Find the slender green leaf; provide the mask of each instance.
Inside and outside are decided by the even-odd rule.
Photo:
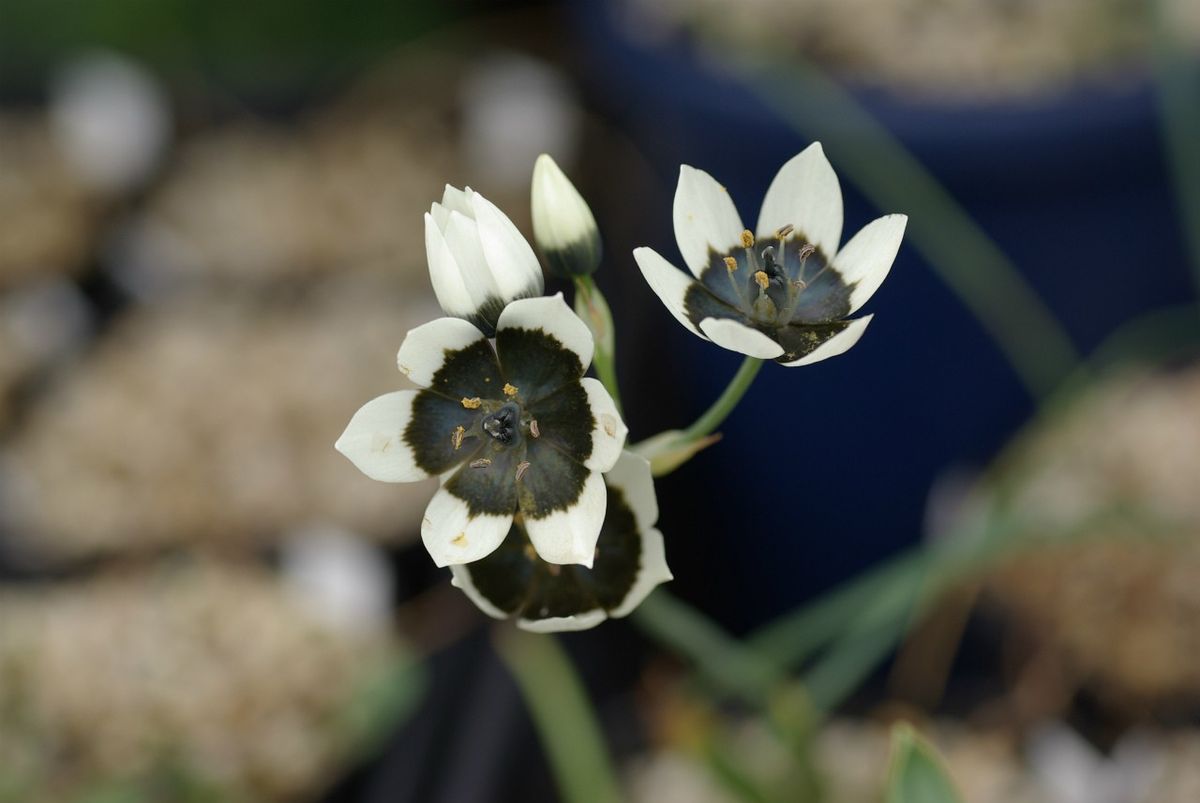
[[[893,727],[891,738],[891,756],[886,787],[886,803],[964,803],[964,799],[956,788],[941,758],[934,747],[919,735],[906,723],[899,723]]]
[[[555,637],[527,633],[511,627],[497,629],[496,644],[499,652],[515,679],[531,715],[563,799],[567,803],[620,803],[622,797],[603,737],[584,688],[568,658]]]
[[[633,621],[656,640],[689,659],[701,677],[725,693],[757,706],[763,705],[770,690],[783,682],[788,677],[782,669],[752,649],[747,648],[698,611],[660,588],[654,591],[632,615]]]

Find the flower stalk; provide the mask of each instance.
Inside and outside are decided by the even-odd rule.
[[[747,356],[732,379],[719,398],[689,427],[683,433],[683,437],[686,442],[695,441],[712,433],[730,414],[749,388],[763,364],[763,360]]]
[[[575,276],[575,312],[588,326],[594,338],[595,346],[593,361],[597,376],[616,404],[618,411],[623,414],[617,379],[614,329],[610,310],[605,298],[590,275]]]

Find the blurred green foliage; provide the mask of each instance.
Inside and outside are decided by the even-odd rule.
[[[242,95],[266,98],[308,90],[353,73],[358,67],[452,19],[457,5],[429,0],[346,0],[342,2],[291,2],[287,0],[257,0],[251,3],[222,0],[5,0],[0,6],[0,92],[22,93],[37,89],[58,63],[78,52],[112,48],[142,60],[169,78],[204,79]]]
[[[907,723],[899,723],[893,729],[891,738],[892,752],[886,791],[886,803],[962,803],[962,797],[955,788],[935,748],[921,737]]]

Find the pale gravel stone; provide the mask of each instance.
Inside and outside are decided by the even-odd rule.
[[[362,400],[408,385],[395,368],[395,350],[408,329],[434,316],[430,306],[403,301],[402,286],[391,275],[358,274],[339,280],[325,280],[289,297],[261,301],[225,293],[198,294],[127,314],[80,363],[62,374],[33,409],[4,452],[21,490],[2,510],[26,549],[43,558],[71,558],[194,543],[244,545],[269,543],[289,529],[314,521],[326,521],[373,537],[393,540],[416,532],[421,510],[434,489],[432,482],[397,486],[369,482],[332,447],[340,430]]]

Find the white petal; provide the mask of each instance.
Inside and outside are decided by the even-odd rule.
[[[707,173],[684,164],[681,169],[673,206],[674,228],[678,247],[691,272],[698,277],[709,264],[709,247],[721,254],[726,254],[736,247],[740,247],[740,238],[744,228],[735,206],[726,189]]]
[[[472,562],[484,557],[496,549],[508,534],[513,519],[512,515],[487,515],[471,516],[467,503],[452,494],[443,487],[438,490],[426,509],[421,528],[421,535],[426,548],[438,567]]]
[[[482,332],[468,322],[459,318],[448,317],[434,320],[409,331],[399,349],[397,356],[397,364],[400,371],[416,384],[426,388],[432,383],[433,377],[443,365],[447,351],[457,351],[485,338]]]
[[[838,179],[827,159],[819,142],[815,142],[783,165],[770,186],[764,199],[756,231],[760,239],[773,238],[776,231],[791,224],[799,234],[818,246],[826,257],[831,259],[837,253],[843,222],[843,203]]]
[[[519,619],[517,623],[518,627],[529,632],[540,633],[548,633],[586,630],[594,627],[604,621],[607,617],[603,609],[597,609],[566,617],[558,617],[535,620]]]
[[[473,220],[457,211],[451,211],[443,231],[445,242],[453,255],[464,285],[470,297],[473,311],[480,309],[488,298],[502,296],[492,272],[481,242],[477,225]]]
[[[659,511],[653,481],[650,461],[630,451],[623,451],[613,468],[605,476],[605,480],[608,485],[619,489],[635,515],[637,526],[640,531],[653,526],[657,522]]]
[[[470,218],[475,217],[472,205],[472,199],[475,194],[468,186],[464,191],[447,184],[444,190],[442,204],[448,211],[456,211]]]
[[[474,314],[476,308],[470,291],[464,282],[462,274],[439,226],[431,213],[425,213],[425,242],[431,283],[440,306],[450,316],[468,316]]]
[[[842,354],[856,344],[863,334],[873,315],[867,315],[849,322],[850,323],[844,330],[828,340],[808,355],[795,361],[781,364],[790,367],[808,365]]]
[[[588,377],[581,380],[588,397],[590,407],[596,423],[592,432],[592,452],[583,465],[594,471],[606,472],[611,469],[621,455],[628,431],[627,427],[621,418],[614,401],[601,382],[593,378]]]
[[[428,213],[435,223],[439,230],[444,232],[450,215],[450,210],[440,203],[435,202],[431,206],[430,212]]]
[[[622,603],[611,611],[611,616],[617,618],[625,616],[635,609],[649,594],[654,588],[663,583],[672,580],[673,576],[666,563],[664,539],[660,531],[653,527],[642,531],[642,554],[638,575]]]
[[[418,391],[406,390],[389,393],[369,401],[354,414],[346,428],[335,444],[335,448],[353,462],[357,468],[370,478],[385,482],[409,482],[421,480],[431,476],[416,464],[414,455],[402,436],[411,417],[412,403]]]
[[[639,246],[633,253],[635,260],[648,284],[675,318],[687,329],[703,339],[707,339],[687,315],[685,305],[686,294],[695,281],[674,266],[651,248]]]
[[[508,217],[484,197],[476,193],[472,199],[479,240],[494,282],[502,299],[506,300],[542,294],[544,287],[544,280],[540,265],[532,248],[517,228]]]
[[[541,519],[525,518],[525,524],[527,533],[540,557],[549,563],[566,564],[581,564],[591,569],[594,558],[595,549],[607,506],[607,496],[602,476],[594,471],[586,480],[580,496],[572,506],[564,511],[559,511]]]
[[[540,330],[553,337],[578,356],[584,369],[590,365],[595,343],[586,324],[569,308],[560,292],[553,296],[522,299],[510,303],[500,314],[497,325],[497,330],[516,328]]]
[[[714,342],[728,349],[759,359],[772,359],[784,353],[782,346],[764,334],[732,319],[705,318],[700,324],[701,330]]]
[[[853,314],[867,302],[880,286],[888,274],[899,248],[907,222],[907,215],[893,214],[874,220],[858,232],[837,254],[833,262],[833,268],[840,273],[847,284],[858,282],[851,293],[849,314]]]
[[[487,615],[496,619],[508,619],[508,614],[496,607],[482,594],[478,590],[472,581],[469,569],[466,565],[450,565],[452,575],[451,584],[463,591],[466,596],[482,611]]]

